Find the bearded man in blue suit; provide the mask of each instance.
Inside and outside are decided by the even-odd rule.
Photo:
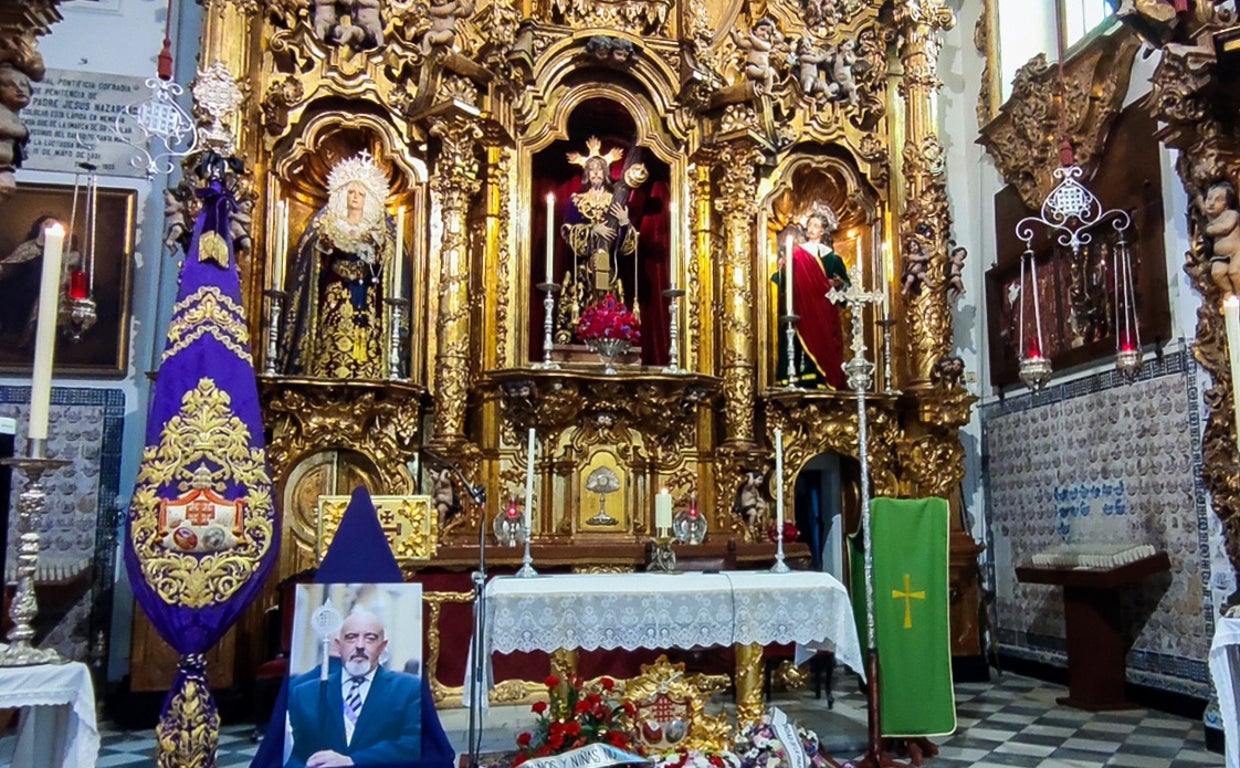
[[[332,671],[325,682],[315,679],[294,681],[288,695],[288,714],[292,730],[293,748],[285,768],[330,768],[336,766],[389,766],[414,762],[420,757],[421,735],[421,681],[416,676],[388,670],[378,664],[388,642],[382,622],[374,613],[356,612],[345,619],[336,642],[342,663]]]

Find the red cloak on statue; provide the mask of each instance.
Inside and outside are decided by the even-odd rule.
[[[824,248],[824,256],[814,255],[800,245],[793,249],[793,312],[801,317],[796,330],[803,349],[828,384],[835,389],[847,390],[847,379],[843,371],[844,349],[839,308],[825,297],[833,287],[828,273],[848,282],[843,260],[831,250]]]

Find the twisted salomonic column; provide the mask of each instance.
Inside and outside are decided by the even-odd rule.
[[[944,150],[935,131],[934,97],[941,84],[936,72],[940,44],[939,33],[954,26],[954,15],[942,0],[898,0],[895,5],[894,20],[899,31],[901,57],[904,73],[898,89],[905,103],[905,126],[903,169],[906,187],[896,252],[902,255],[918,250],[929,259],[925,266],[925,279],[918,294],[911,298],[907,307],[911,382],[908,389],[929,388],[933,366],[952,351],[952,321],[946,283],[950,219],[944,170]]]
[[[716,208],[723,216],[725,246],[719,279],[722,287],[722,376],[725,401],[725,442],[736,448],[754,445],[754,389],[755,383],[752,230],[757,207],[757,179],[754,168],[762,161],[761,152],[750,142],[740,140],[723,146],[715,159],[722,171]]]
[[[435,369],[435,396],[433,440],[441,446],[464,442],[465,411],[469,380],[470,317],[469,308],[467,213],[471,199],[480,189],[479,170],[475,147],[483,132],[477,121],[465,115],[434,120],[430,133],[441,141],[441,147],[431,180],[431,187],[440,208],[442,235],[440,248],[441,264]]]

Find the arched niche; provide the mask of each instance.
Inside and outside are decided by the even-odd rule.
[[[790,234],[798,241],[803,238],[806,218],[818,206],[826,204],[840,220],[833,236],[833,246],[850,271],[858,261],[861,267],[863,287],[869,291],[888,284],[888,271],[883,247],[885,214],[880,194],[868,181],[850,154],[836,146],[823,148],[799,145],[783,160],[760,190],[761,200],[758,225],[759,278],[766,289],[757,291],[756,305],[762,321],[758,323],[759,349],[777,350],[785,329],[778,322],[786,308],[778,306],[778,291],[772,277],[786,248],[786,239]],[[773,354],[759,370],[759,387],[772,387],[781,377],[776,368],[777,356]],[[846,359],[851,336],[850,312],[841,311],[841,322]],[[864,323],[867,349],[877,349],[872,322]]]
[[[520,161],[521,194],[531,200],[526,284],[531,328],[543,328],[543,294],[536,286],[548,276],[559,284],[581,264],[559,234],[574,194],[584,189],[583,168],[569,159],[572,155],[589,155],[588,140],[599,139],[603,153],[620,150],[625,156],[610,163],[610,179],[617,184],[627,164],[636,157],[647,169],[647,179],[630,194],[628,212],[633,226],[640,233],[636,255],[617,258],[616,268],[626,304],[640,306],[643,329],[640,358],[644,364],[664,364],[668,346],[668,316],[663,291],[671,286],[675,269],[677,284],[684,286],[684,259],[672,258],[683,243],[684,224],[674,212],[686,210],[680,200],[684,186],[684,156],[675,151],[667,135],[651,127],[658,122],[651,103],[630,89],[592,82],[575,88],[558,101],[549,121],[534,132]],[[575,344],[571,331],[578,313],[589,301],[564,292],[557,307],[556,344]],[[543,334],[529,334],[525,341],[530,360],[542,358]],[[547,194],[553,194],[555,201],[551,257],[547,253]]]
[[[860,464],[853,457],[832,452],[821,452],[809,457],[794,475],[791,485],[792,513],[798,529],[798,538],[809,546],[814,567],[828,572],[843,580],[847,572],[846,536],[854,530],[860,514]]]

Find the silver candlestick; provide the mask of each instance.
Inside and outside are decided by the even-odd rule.
[[[544,332],[543,359],[541,363],[534,364],[534,369],[552,370],[559,369],[560,365],[551,359],[553,341],[554,315],[556,299],[554,295],[560,291],[560,285],[553,282],[544,282],[537,285],[538,289],[544,292]]]
[[[787,377],[787,389],[798,389],[796,358],[797,347],[796,330],[800,317],[795,314],[787,314],[780,317],[780,321],[785,327],[786,345],[788,356],[786,373]]]
[[[899,396],[901,392],[893,388],[892,354],[891,350],[892,336],[892,331],[895,321],[890,318],[885,318],[877,322],[883,328],[883,355],[884,385],[883,394],[889,396]]]
[[[522,578],[528,578],[535,577],[539,575],[533,566],[533,560],[531,552],[531,548],[532,530],[528,527],[523,526],[524,532],[524,549],[521,568],[516,572],[516,576]]]
[[[281,322],[283,303],[288,296],[286,291],[275,289],[268,289],[263,292],[269,300],[267,338],[263,374],[273,376],[277,374],[277,363],[278,351],[281,329]]]
[[[0,650],[0,667],[27,666],[43,664],[60,663],[68,661],[53,649],[37,649],[31,644],[35,634],[32,624],[38,612],[34,581],[40,548],[39,532],[43,515],[46,510],[46,496],[42,484],[42,478],[45,472],[70,465],[68,461],[44,458],[45,440],[30,439],[27,448],[28,456],[2,459],[0,463],[15,468],[26,475],[27,482],[18,499],[18,527],[20,538],[16,587],[10,610],[13,626],[7,637],[9,644]]]
[[[384,301],[389,305],[391,312],[390,339],[388,354],[388,380],[403,380],[402,369],[401,342],[403,327],[403,311],[410,303],[409,299],[399,298],[389,298]]]
[[[663,373],[676,374],[682,374],[686,371],[679,365],[679,339],[678,298],[685,296],[684,289],[670,288],[663,291],[663,296],[668,299],[669,307],[669,364],[662,369]]]

